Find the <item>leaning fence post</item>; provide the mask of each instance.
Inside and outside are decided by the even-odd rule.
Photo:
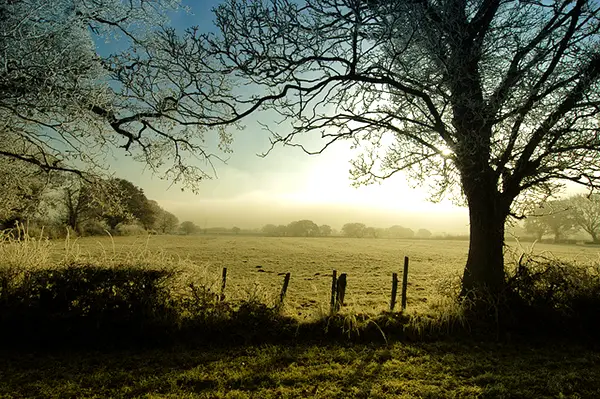
[[[331,296],[330,301],[330,314],[334,315],[336,308],[336,301],[337,281],[337,271],[333,269],[332,276]]]
[[[222,280],[220,297],[220,301],[224,301],[225,299],[225,292],[227,273],[227,268],[223,268],[222,275]]]
[[[401,302],[402,310],[406,310],[407,300],[407,287],[408,279],[407,281],[408,271],[409,259],[406,255],[404,258],[404,267],[403,276],[402,287]]]
[[[337,312],[340,308],[340,307],[344,305],[345,289],[346,291],[347,281],[347,277],[346,273],[342,273],[339,277],[337,282],[336,299],[335,307]]]
[[[282,288],[280,294],[279,302],[277,308],[280,309],[282,308],[290,280],[291,273],[289,271],[285,276]]]
[[[392,275],[392,288],[391,295],[390,308],[390,312],[393,312],[395,307],[397,294],[398,282],[398,274],[394,272]]]

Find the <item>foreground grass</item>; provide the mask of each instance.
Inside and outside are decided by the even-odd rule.
[[[534,346],[518,344],[438,342],[434,343],[406,344],[399,343],[389,346],[331,345],[268,346],[222,349],[169,349],[112,353],[30,354],[0,353],[0,397],[6,398],[306,398],[600,398],[600,351],[571,345]]]

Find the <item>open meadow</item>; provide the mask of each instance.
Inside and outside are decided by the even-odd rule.
[[[375,313],[389,308],[392,272],[397,272],[401,280],[404,256],[409,256],[408,311],[425,312],[447,299],[447,295],[456,292],[468,252],[468,241],[454,240],[361,239],[330,237],[326,238],[264,237],[250,236],[206,236],[202,235],[180,236],[157,236],[143,237],[91,237],[74,240],[66,244],[71,254],[83,259],[145,257],[158,255],[188,260],[214,282],[214,289],[219,290],[222,267],[228,269],[226,294],[231,298],[256,298],[270,303],[278,296],[285,272],[291,272],[291,279],[286,299],[286,312],[301,319],[321,316],[328,311],[332,269],[347,274],[346,310],[362,313]],[[583,266],[597,265],[600,260],[600,248],[586,245],[558,245],[509,242],[506,251],[506,263],[513,266],[523,251],[577,263]],[[57,260],[65,254],[65,241],[52,241],[52,251]]]

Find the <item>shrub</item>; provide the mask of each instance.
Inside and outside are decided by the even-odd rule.
[[[168,281],[173,275],[172,271],[147,269],[139,267],[106,268],[88,264],[72,264],[64,267],[56,267],[33,270],[11,267],[0,269],[0,333],[7,338],[37,342],[52,340],[93,340],[114,339],[117,333],[124,338],[152,335],[153,331],[177,324],[170,300]]]
[[[126,236],[131,236],[146,235],[148,234],[146,230],[141,226],[134,224],[119,224],[116,228],[116,233],[117,235]]]
[[[107,234],[108,227],[104,221],[101,221],[93,219],[85,222],[81,224],[80,229],[81,234],[85,236],[92,236],[103,235]]]
[[[598,266],[587,267],[542,256],[522,255],[516,266],[509,274],[507,280],[507,313],[510,317],[507,321],[511,323],[517,323],[523,329],[535,332],[540,328],[552,329],[574,333],[596,334],[600,325],[600,275]]]

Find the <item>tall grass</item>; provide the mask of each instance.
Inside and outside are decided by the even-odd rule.
[[[273,305],[273,298],[255,282],[249,282],[240,289],[228,291],[228,300],[223,302],[220,293],[220,274],[205,265],[198,265],[188,260],[151,249],[147,239],[135,242],[124,254],[116,251],[114,243],[93,257],[83,252],[76,241],[68,237],[62,242],[62,251],[57,251],[58,242],[30,236],[23,225],[9,233],[2,233],[0,245],[0,343],[42,344],[61,343],[81,343],[117,341],[128,342],[168,339],[174,335],[213,340],[235,336],[235,339],[250,340],[268,330],[269,334],[275,334],[272,325],[280,325],[283,319]]]
[[[31,237],[27,231],[26,226],[19,224],[16,228],[10,231],[0,231],[0,267],[42,268],[49,265],[51,257],[50,242],[41,233],[39,237]]]
[[[499,338],[506,331],[539,333],[539,325],[548,325],[555,329],[567,328],[580,334],[595,334],[600,326],[600,269],[597,262],[589,267],[559,261],[548,256],[538,257],[524,250],[508,269],[506,294],[500,301],[488,303],[494,317],[482,320],[469,303],[459,299],[460,276],[446,276],[437,283],[439,295],[429,299],[429,310],[421,313],[403,312],[374,314],[358,307],[344,307],[338,314],[330,315],[327,306],[321,307],[321,315],[302,321],[286,316],[277,303],[277,293],[268,291],[253,280],[226,286],[226,299],[221,298],[221,271],[152,249],[148,238],[136,240],[125,252],[116,250],[114,239],[93,256],[81,249],[77,240],[69,236],[61,242],[31,236],[23,225],[11,232],[0,234],[0,345],[15,342],[26,344],[112,342],[116,340],[128,343],[180,339],[197,342],[251,342],[269,339],[290,339],[301,336],[341,339],[389,341],[396,339],[418,340],[477,333]]]

